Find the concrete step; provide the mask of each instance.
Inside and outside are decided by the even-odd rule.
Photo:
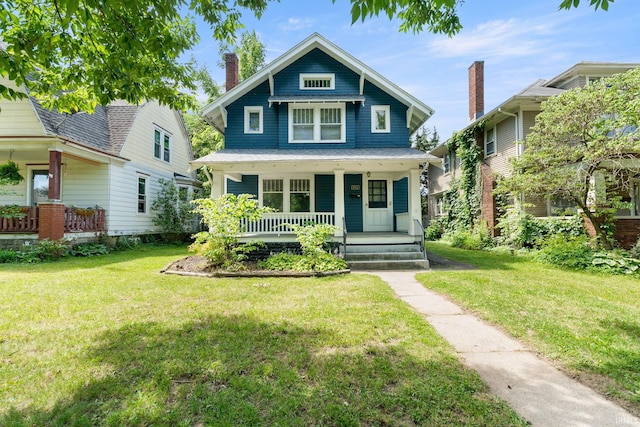
[[[419,245],[414,243],[407,244],[348,244],[346,254],[355,253],[385,253],[408,252],[419,252],[420,250]],[[343,247],[341,246],[341,253],[344,253]]]
[[[418,251],[413,251],[411,252],[388,252],[384,253],[380,252],[362,253],[347,252],[344,259],[348,262],[353,261],[365,261],[369,260],[372,261],[395,260],[422,260],[424,257],[422,253]]]
[[[348,261],[349,268],[352,270],[417,270],[429,269],[429,264],[428,260],[420,259],[413,260],[374,260]]]

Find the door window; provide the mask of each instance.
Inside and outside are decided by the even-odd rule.
[[[36,206],[40,203],[46,202],[48,201],[49,175],[49,170],[32,170],[32,186],[31,190],[32,198],[32,204]]]
[[[368,180],[368,196],[369,208],[387,208],[387,180]]]

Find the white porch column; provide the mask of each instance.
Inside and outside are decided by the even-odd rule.
[[[224,194],[224,173],[220,171],[212,171],[211,188],[210,197],[213,199],[220,197]]]
[[[421,234],[422,230],[419,230],[414,220],[417,219],[422,221],[421,210],[420,183],[420,173],[419,169],[412,169],[409,171],[408,188],[408,207],[410,224],[409,225],[409,234],[415,236]]]
[[[343,237],[343,219],[345,215],[344,192],[344,170],[334,170],[335,183],[334,184],[334,207],[335,223],[337,227],[337,230],[335,234],[336,237]]]

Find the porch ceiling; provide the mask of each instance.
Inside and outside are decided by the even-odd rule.
[[[439,163],[439,158],[412,148],[378,148],[376,149],[294,149],[290,150],[268,149],[223,149],[191,162],[192,168],[198,168],[205,165],[209,165],[218,170],[240,172],[278,171],[295,172],[305,172],[324,171],[338,169],[350,170],[395,171],[417,168],[424,163]]]

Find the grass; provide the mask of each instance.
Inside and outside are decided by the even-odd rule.
[[[450,348],[421,317],[400,301],[378,277],[363,275],[301,279],[213,279],[162,275],[157,272],[170,261],[186,255],[185,248],[146,248],[89,259],[65,259],[54,263],[35,265],[2,265],[0,275],[0,426],[52,425],[97,426],[185,425],[343,425],[526,425],[506,405],[490,394],[477,375],[461,365]]]
[[[433,272],[418,275],[418,279],[427,287],[447,295],[467,309],[477,313],[486,320],[501,327],[529,346],[555,362],[572,375],[622,404],[635,414],[640,414],[640,283],[637,278],[568,270],[541,264],[525,256],[513,256],[480,251],[468,251],[451,248],[446,243],[428,243],[427,249],[439,255],[478,266],[478,270],[463,271]]]

